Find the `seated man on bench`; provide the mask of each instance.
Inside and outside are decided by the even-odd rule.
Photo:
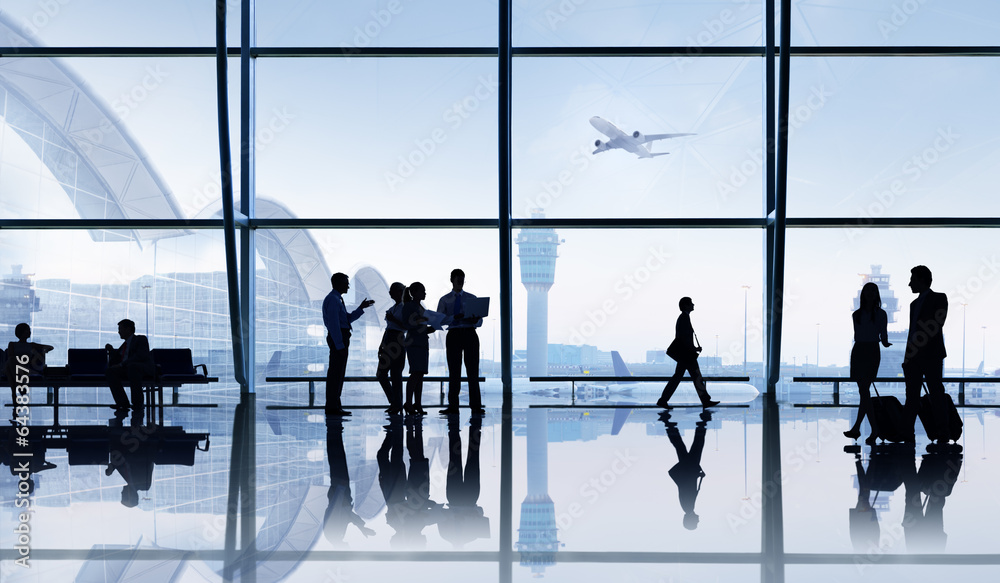
[[[143,377],[152,377],[155,373],[155,368],[146,336],[135,334],[135,323],[127,318],[118,322],[118,334],[124,342],[116,351],[109,343],[105,347],[109,355],[109,364],[106,375],[118,413],[126,412],[130,405],[123,386],[125,379],[129,382],[132,397],[131,406],[135,411],[141,411],[143,407]]]

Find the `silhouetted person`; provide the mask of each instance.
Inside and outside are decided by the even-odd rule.
[[[460,269],[453,269],[450,275],[453,290],[438,300],[437,311],[451,318],[446,338],[446,354],[449,376],[448,406],[440,411],[441,414],[457,414],[459,407],[459,396],[461,387],[462,365],[464,359],[469,389],[469,404],[474,415],[480,415],[485,413],[482,403],[479,381],[479,361],[480,343],[476,328],[482,325],[482,318],[465,318],[465,306],[469,300],[476,299],[476,296],[464,291],[465,273]]]
[[[945,391],[942,381],[943,371],[943,361],[946,356],[943,331],[948,309],[947,295],[930,290],[933,275],[927,267],[920,265],[911,269],[911,276],[909,286],[918,296],[910,305],[909,328],[905,353],[902,365],[906,387],[906,397],[904,406],[910,435],[908,441],[913,442],[912,432],[919,408],[922,382],[926,381],[928,390],[932,397],[943,396]],[[945,419],[945,411],[940,409],[938,417],[942,423]]]
[[[423,417],[407,417],[405,422],[406,430],[406,447],[409,453],[409,468],[406,480],[406,503],[400,504],[396,513],[393,527],[397,533],[391,541],[393,547],[408,549],[426,547],[426,537],[422,532],[424,528],[439,521],[440,505],[429,498],[430,480],[429,460],[425,457],[422,430]]]
[[[367,528],[364,520],[354,511],[349,472],[343,438],[344,422],[341,416],[327,416],[327,449],[331,483],[328,492],[328,506],[325,512],[323,530],[325,538],[336,547],[343,543],[348,524],[354,524],[366,537],[375,534],[374,530]]]
[[[943,510],[947,496],[951,495],[962,466],[961,448],[956,445],[943,446],[942,451],[923,455],[919,471],[903,482],[907,493],[902,524],[905,535],[908,552],[939,553],[945,550],[947,535],[944,530]],[[921,494],[926,495],[926,500],[922,499]]]
[[[121,503],[125,506],[131,508],[138,505],[140,491],[147,491],[151,488],[153,472],[155,465],[154,458],[158,448],[158,441],[151,437],[156,431],[156,426],[144,426],[137,425],[126,428],[116,439],[111,440],[109,463],[104,473],[110,477],[116,470],[126,481],[121,492]]]
[[[323,320],[328,331],[327,342],[330,348],[330,356],[326,384],[326,400],[325,411],[327,415],[350,415],[351,413],[343,409],[341,400],[348,359],[351,330],[351,323],[361,317],[365,308],[374,304],[373,300],[365,299],[353,312],[348,312],[343,297],[350,288],[349,278],[346,274],[338,272],[331,277],[332,290],[324,300],[322,308]]]
[[[676,423],[671,421],[669,413],[663,413],[660,418],[664,423],[668,437],[676,452],[678,461],[668,472],[677,486],[679,499],[681,507],[684,512],[683,523],[684,527],[689,530],[695,530],[699,522],[699,518],[695,511],[695,504],[705,472],[701,468],[700,462],[705,443],[707,422],[711,420],[711,411],[703,411],[696,425],[695,437],[689,450],[684,443]]]
[[[467,543],[480,538],[490,538],[489,519],[484,516],[484,511],[478,504],[481,486],[480,477],[480,446],[482,422],[482,416],[473,416],[470,422],[468,452],[463,472],[461,429],[458,415],[448,416],[449,463],[446,484],[446,493],[448,505],[444,511],[438,529],[442,537],[449,541],[457,548],[462,548]]]
[[[846,437],[857,439],[860,435],[860,426],[867,415],[872,430],[871,434],[866,440],[867,445],[874,445],[876,441],[877,427],[871,404],[870,388],[878,372],[880,361],[879,341],[886,347],[892,346],[888,341],[887,325],[888,319],[886,312],[881,308],[881,299],[877,284],[870,282],[864,285],[860,294],[859,309],[853,312],[852,317],[854,329],[854,342],[850,359],[850,377],[856,381],[859,389],[860,400],[857,417],[851,429],[843,433]]]
[[[31,336],[30,326],[26,323],[20,323],[15,326],[15,335],[17,341],[9,342],[6,352],[6,360],[4,373],[11,386],[12,403],[17,404],[16,391],[17,384],[30,384],[33,377],[38,378],[43,374],[45,363],[45,354],[53,350],[53,346],[27,341]],[[17,383],[17,376],[22,376],[25,368],[28,372],[28,383]],[[17,374],[19,365],[24,368],[21,369],[22,375]]]
[[[703,407],[718,405],[719,401],[712,400],[706,388],[697,360],[702,348],[695,344],[695,335],[690,319],[690,314],[694,309],[694,303],[690,297],[682,297],[679,302],[681,313],[677,319],[675,327],[675,338],[667,352],[674,352],[675,345],[679,356],[676,359],[677,363],[674,375],[668,382],[656,404],[665,408],[669,408],[669,400],[679,385],[687,370],[697,391]]]
[[[124,343],[116,350],[109,344],[105,345],[109,358],[109,364],[106,375],[117,409],[120,413],[127,410],[130,404],[124,390],[124,382],[127,381],[130,386],[132,399],[131,404],[134,413],[141,411],[144,403],[143,390],[143,377],[152,377],[156,371],[151,355],[147,336],[135,334],[135,323],[127,318],[118,322],[118,334]]]
[[[389,294],[395,303],[385,314],[386,327],[378,351],[379,361],[376,376],[386,396],[389,407],[385,411],[391,414],[401,414],[403,410],[403,393],[402,372],[405,365],[405,329],[402,318],[403,298],[405,287],[402,283],[394,282],[389,289]]]
[[[407,414],[420,415],[426,414],[421,405],[422,395],[423,377],[427,374],[429,366],[429,335],[435,329],[427,325],[427,319],[424,315],[425,309],[420,303],[426,296],[426,291],[422,283],[414,282],[404,291],[404,301],[402,309],[402,319],[406,332],[404,341],[406,346],[406,357],[409,363],[409,375],[406,385],[405,403],[403,407]]]

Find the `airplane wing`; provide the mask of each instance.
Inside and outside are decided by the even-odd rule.
[[[647,143],[658,140],[667,139],[686,136],[697,135],[693,133],[674,133],[670,134],[664,134],[642,135],[642,143]]]

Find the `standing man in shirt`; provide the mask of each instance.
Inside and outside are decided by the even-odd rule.
[[[460,269],[453,269],[450,279],[454,289],[439,300],[437,311],[443,313],[450,318],[446,340],[446,355],[449,373],[448,406],[439,412],[445,415],[458,414],[463,359],[465,364],[468,379],[470,407],[474,415],[480,415],[485,413],[482,403],[479,382],[479,356],[480,344],[476,328],[482,325],[482,318],[466,318],[464,312],[464,304],[477,297],[464,291],[465,272]]]
[[[132,399],[131,404],[133,411],[140,411],[144,403],[142,383],[143,377],[151,377],[155,372],[147,337],[135,334],[135,323],[129,319],[123,319],[118,324],[118,333],[123,342],[117,351],[109,343],[104,347],[108,353],[109,361],[106,377],[119,413],[126,412],[130,405],[124,390],[124,382],[127,378],[130,385]]]
[[[327,341],[330,348],[330,356],[326,384],[326,402],[325,411],[327,415],[347,416],[352,414],[342,408],[341,397],[347,365],[352,322],[361,317],[365,308],[374,304],[374,300],[366,299],[352,312],[348,312],[343,297],[349,290],[349,278],[346,274],[338,272],[331,277],[332,290],[324,299],[322,311],[324,323],[328,331]]]
[[[942,382],[943,370],[943,361],[946,356],[943,331],[948,309],[948,302],[946,294],[932,291],[930,287],[932,280],[931,271],[926,266],[920,265],[911,269],[911,278],[908,287],[919,296],[910,304],[908,337],[902,365],[906,388],[906,397],[904,407],[910,432],[908,441],[913,441],[912,432],[919,409],[922,383],[926,380],[927,388],[932,397],[945,394],[945,390]]]

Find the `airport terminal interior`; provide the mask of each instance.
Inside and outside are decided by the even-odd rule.
[[[997,94],[1000,89],[1000,5],[992,0],[722,0],[559,0],[314,2],[309,0],[179,0],[171,2],[15,0],[0,9],[0,339],[6,388],[0,390],[0,580],[7,582],[142,582],[579,581],[703,582],[994,581],[1000,559],[998,487],[989,431],[1000,431],[1000,297]],[[376,377],[394,282],[425,287],[428,315],[445,310],[455,268],[464,270],[464,291],[487,300],[465,305],[476,341],[466,346],[486,412],[474,410],[476,383],[461,382],[457,414],[449,414],[449,319],[429,329],[421,414],[392,412]],[[871,370],[879,396],[907,400],[902,365],[922,333],[940,340],[944,388],[955,404],[961,431],[933,441],[918,416],[913,439],[867,440],[872,422],[848,438],[862,399],[851,370],[863,289],[873,289],[886,316],[884,341]],[[128,319],[160,365],[146,378],[142,409],[118,409],[105,372],[120,352],[119,322]],[[342,297],[352,323],[341,414],[328,410],[327,377],[331,355],[323,314],[338,272],[350,278]],[[711,407],[686,377],[665,407],[656,404],[677,363],[665,353],[687,320],[694,330]],[[941,305],[934,330],[918,315],[926,300],[917,266],[927,266]],[[16,335],[22,322],[45,356],[21,361]]]

